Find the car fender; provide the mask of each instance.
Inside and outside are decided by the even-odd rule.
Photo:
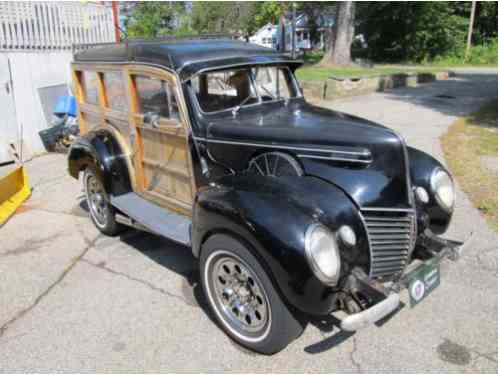
[[[322,180],[311,177],[286,177],[246,176],[235,175],[222,178],[218,182],[200,190],[196,197],[193,213],[192,248],[194,256],[198,257],[202,248],[202,243],[213,233],[224,233],[234,236],[248,244],[268,269],[285,301],[299,310],[308,314],[321,315],[329,313],[335,306],[336,291],[341,285],[334,287],[327,286],[318,280],[311,269],[305,254],[304,241],[306,229],[313,223],[320,222],[335,233],[341,225],[350,225],[357,235],[358,243],[354,248],[346,248],[340,244],[341,260],[341,275],[340,284],[350,272],[353,264],[368,268],[369,258],[367,237],[357,209],[351,200],[340,189]]]
[[[130,192],[132,189],[130,178],[128,157],[124,152],[123,148],[112,133],[104,129],[100,129],[95,131],[91,131],[75,140],[69,151],[68,158],[68,170],[70,175],[75,178],[79,178],[79,173],[89,166],[95,169],[97,176],[102,183],[107,193],[116,196]]]
[[[412,147],[408,147],[409,158],[410,162],[410,177],[413,186],[422,187],[428,192],[429,198],[429,202],[422,205],[418,202],[419,209],[421,209],[428,215],[429,221],[429,229],[436,234],[443,234],[447,229],[451,220],[452,213],[445,210],[440,207],[436,200],[435,195],[431,187],[431,177],[434,170],[440,168],[451,174],[442,164],[429,154]]]

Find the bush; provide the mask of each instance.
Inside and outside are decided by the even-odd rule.
[[[465,45],[462,45],[451,53],[435,58],[433,63],[440,65],[459,65],[463,64],[478,65],[498,65],[498,37],[480,45],[472,47],[468,59],[465,61]]]

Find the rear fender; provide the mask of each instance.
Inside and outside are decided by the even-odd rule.
[[[95,169],[97,176],[102,183],[107,193],[116,196],[132,191],[132,186],[130,178],[129,161],[128,155],[124,152],[123,148],[112,133],[104,129],[100,129],[88,133],[76,140],[71,147],[68,156],[68,170],[70,175],[75,178],[78,178],[80,172],[88,167],[92,167]]]

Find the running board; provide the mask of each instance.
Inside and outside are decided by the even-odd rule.
[[[170,239],[184,245],[190,246],[190,236],[191,220],[188,218],[165,208],[160,207],[146,200],[135,193],[129,193],[119,196],[111,196],[111,204],[131,219],[128,223],[119,215],[119,221],[124,224],[132,226],[138,229],[144,229],[153,233]]]

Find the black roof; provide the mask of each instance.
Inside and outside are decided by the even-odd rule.
[[[112,63],[135,62],[158,65],[175,70],[183,80],[200,71],[235,65],[247,65],[269,63],[285,63],[296,66],[301,65],[300,61],[294,60],[283,54],[279,53],[272,49],[236,40],[219,40],[189,39],[191,40],[167,41],[131,41],[127,43],[113,44],[91,48],[76,54],[74,58],[75,62],[101,62]]]

